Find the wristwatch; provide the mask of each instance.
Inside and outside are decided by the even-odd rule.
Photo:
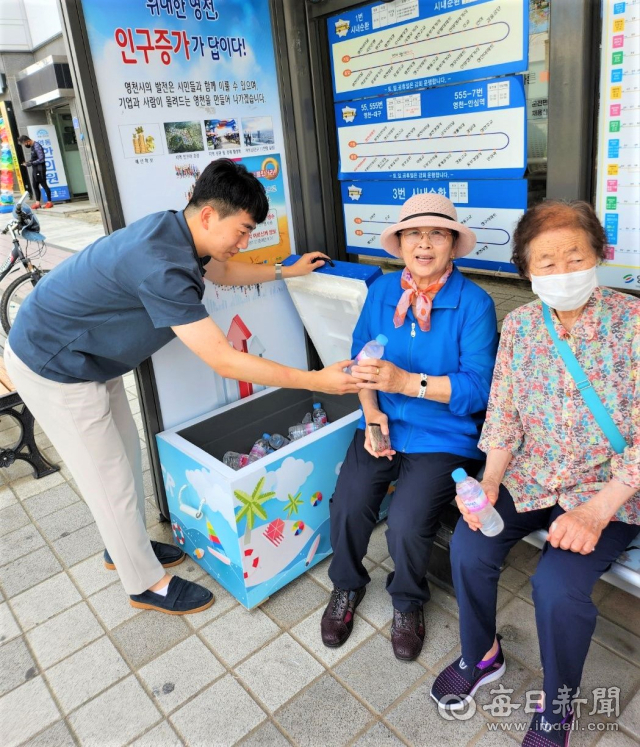
[[[275,280],[281,280],[283,279],[282,268],[282,264],[280,263],[276,263],[275,266]]]
[[[419,391],[417,395],[418,398],[424,399],[426,393],[428,378],[426,374],[420,372],[420,387]]]

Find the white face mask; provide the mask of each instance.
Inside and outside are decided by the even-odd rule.
[[[551,308],[558,311],[569,311],[577,309],[586,304],[593,291],[598,285],[595,266],[587,270],[568,273],[538,276],[531,274],[532,290],[539,298]]]

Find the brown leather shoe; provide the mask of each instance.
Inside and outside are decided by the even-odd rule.
[[[425,628],[423,607],[409,612],[401,612],[394,608],[394,616],[391,631],[391,641],[395,657],[400,660],[407,661],[413,661],[418,657],[422,649],[425,635]]]
[[[324,645],[328,647],[339,647],[347,641],[353,629],[355,610],[365,595],[366,586],[355,590],[333,589],[330,600],[323,614],[321,622],[321,634]]]

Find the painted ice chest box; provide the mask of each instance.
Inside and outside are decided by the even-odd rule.
[[[330,554],[329,504],[342,462],[360,417],[356,395],[338,396],[282,389],[268,389],[157,434],[156,438],[173,533],[177,544],[248,609],[254,607]],[[337,263],[336,267],[287,281],[291,299],[325,365],[349,357],[351,336],[370,283],[381,274],[379,269]],[[287,434],[290,425],[300,422],[318,400],[327,412],[329,424],[320,430],[273,453],[237,472],[221,463],[226,450],[245,452],[262,432]]]

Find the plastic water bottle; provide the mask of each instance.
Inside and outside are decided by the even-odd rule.
[[[273,450],[277,450],[285,446],[290,443],[289,439],[277,433],[270,436],[269,443]]]
[[[294,441],[299,439],[318,430],[318,426],[312,422],[305,424],[298,424],[290,427],[288,432],[290,441]]]
[[[500,515],[489,501],[479,482],[473,478],[468,476],[464,469],[458,468],[452,472],[452,477],[456,483],[456,491],[458,496],[470,512],[475,514],[480,520],[482,533],[490,537],[498,535],[504,528],[504,522]]]
[[[358,364],[362,363],[368,359],[381,359],[384,354],[384,349],[389,339],[383,334],[378,334],[374,340],[367,342],[360,352],[355,356],[355,363]],[[345,369],[345,372],[351,374],[351,365]]]
[[[249,457],[252,462],[259,460],[268,454],[270,446],[269,444],[270,434],[264,433],[263,436],[256,441],[250,451]]]
[[[320,428],[325,426],[328,422],[327,414],[322,407],[321,403],[314,403],[313,408],[312,421]]]
[[[251,459],[248,454],[243,454],[232,451],[227,451],[224,455],[222,460],[225,465],[237,471],[251,463]]]
[[[303,424],[307,424],[312,422],[312,414],[308,411],[303,418],[301,422]]]

